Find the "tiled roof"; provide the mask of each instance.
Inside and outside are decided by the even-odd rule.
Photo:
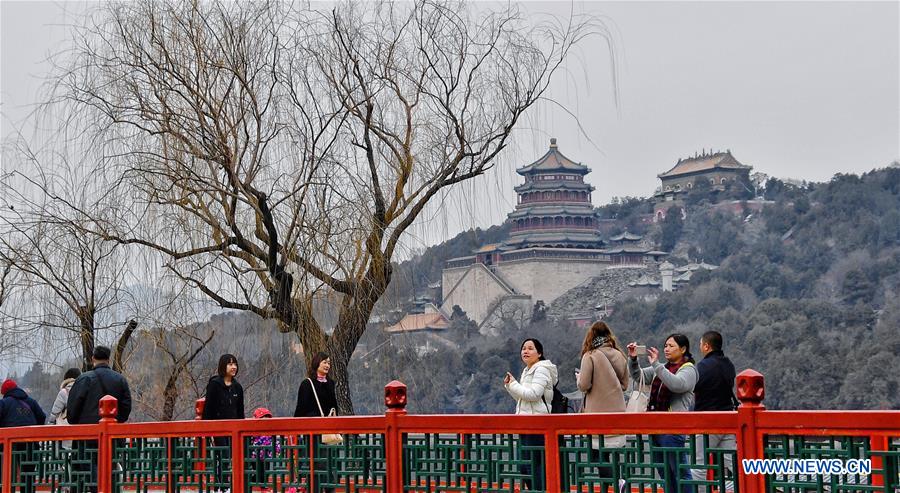
[[[439,313],[407,314],[400,322],[385,329],[389,333],[403,333],[426,330],[443,330],[449,328],[449,322],[443,314]]]
[[[699,263],[691,263],[674,269],[679,272],[691,272],[696,271],[701,269],[708,270],[714,270],[718,268],[718,266],[705,263],[705,262]]]
[[[502,243],[494,243],[490,244],[484,245],[477,249],[473,250],[473,253],[484,253],[493,251],[498,250]]]
[[[547,171],[566,171],[575,172],[581,174],[586,174],[590,171],[589,168],[564,156],[558,149],[555,138],[551,138],[550,148],[543,156],[536,161],[524,167],[517,169],[517,173],[524,175],[532,172]]]
[[[658,175],[659,178],[666,178],[698,172],[716,169],[748,170],[753,168],[750,166],[744,165],[739,162],[728,151],[723,153],[722,152],[679,160],[677,164],[667,172]]]
[[[572,204],[562,205],[548,204],[544,205],[532,206],[518,209],[508,214],[508,218],[515,218],[527,216],[534,216],[559,215],[594,216],[595,212],[593,208],[590,204]]]
[[[602,244],[602,240],[598,234],[586,232],[584,233],[551,233],[529,232],[524,234],[514,234],[504,243],[507,245],[519,245],[523,243],[547,243],[570,242],[581,243]]]
[[[553,180],[544,182],[538,181],[527,182],[513,188],[517,192],[522,192],[536,190],[565,190],[588,191],[592,191],[596,188],[588,183],[573,181],[564,181]]]
[[[626,231],[622,233],[613,237],[609,238],[610,241],[638,241],[644,238],[640,235],[636,235]]]

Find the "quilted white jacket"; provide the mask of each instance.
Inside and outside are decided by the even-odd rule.
[[[505,385],[507,391],[516,401],[516,414],[549,414],[551,401],[553,396],[553,386],[558,382],[558,371],[556,366],[548,360],[542,360],[537,362],[529,368],[524,369],[519,380],[513,379],[510,383]]]

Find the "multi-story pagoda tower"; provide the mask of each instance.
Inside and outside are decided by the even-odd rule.
[[[516,171],[525,178],[525,183],[516,187],[518,202],[515,210],[507,215],[512,227],[509,239],[504,242],[504,246],[517,249],[536,247],[594,249],[603,247],[603,242],[597,229],[596,217],[591,200],[591,193],[595,188],[584,181],[584,176],[590,172],[589,168],[566,157],[559,150],[555,138],[551,138],[548,152],[536,161]]]

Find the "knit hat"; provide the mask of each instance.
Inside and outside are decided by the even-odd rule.
[[[13,379],[8,379],[4,381],[0,387],[0,394],[4,395],[8,392],[16,388],[17,388],[17,384]]]
[[[259,407],[254,410],[253,414],[254,418],[258,419],[266,417],[272,418],[272,414],[268,409],[263,407]]]

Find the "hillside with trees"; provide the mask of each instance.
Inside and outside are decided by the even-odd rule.
[[[772,178],[761,191],[771,203],[760,213],[726,211],[716,205],[736,197],[722,197],[710,190],[685,201],[685,218],[671,213],[664,222],[648,226],[639,219],[653,208],[648,199],[626,198],[597,210],[601,217],[622,219],[617,228],[643,232],[660,243],[670,243],[675,265],[704,261],[721,266],[717,271],[695,273],[691,282],[673,293],[660,293],[653,301],[626,295],[616,303],[609,322],[623,342],[636,340],[660,347],[668,333],[683,332],[695,343],[705,330],[718,330],[726,336],[726,350],[739,369],[754,368],[767,376],[767,407],[781,409],[900,409],[900,376],[889,370],[900,364],[900,211],[900,169],[893,167],[860,175],[840,174],[828,182],[797,186]],[[417,355],[414,341],[395,336],[391,346],[366,363],[366,375],[353,383],[355,395],[374,394],[389,376],[410,384],[411,409],[417,412],[509,412],[512,406],[500,383],[505,371],[519,372],[518,345],[523,338],[537,335],[543,342],[549,358],[560,366],[561,389],[574,392],[574,370],[584,332],[550,317],[522,327],[512,326],[498,337],[469,339],[454,350],[439,350],[423,356]],[[459,247],[475,234],[469,231],[399,267],[416,271],[416,266],[432,265],[425,279],[436,281],[440,272],[435,261],[465,255]],[[359,397],[367,412],[379,412],[380,401]],[[361,375],[362,366],[353,369],[353,375]]]

